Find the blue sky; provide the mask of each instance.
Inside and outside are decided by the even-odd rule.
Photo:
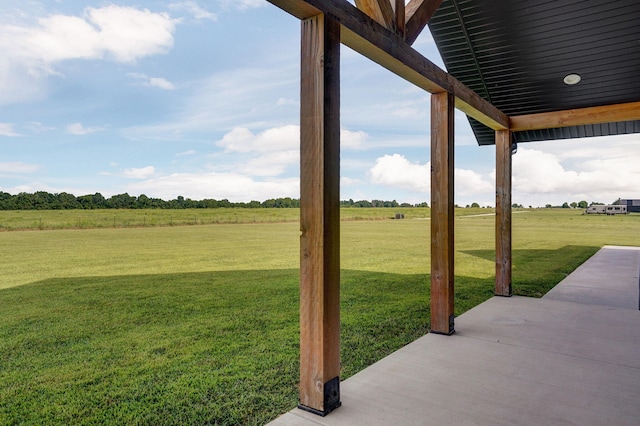
[[[299,77],[300,21],[263,0],[149,1],[3,0],[0,4],[0,138],[0,190],[11,193],[40,191],[111,195],[125,193],[170,199],[180,195],[194,199],[213,198],[246,201],[299,195]],[[429,95],[343,46],[341,109],[342,142],[341,161],[341,199],[395,199],[400,202],[429,201]],[[618,198],[640,198],[640,134],[631,136],[522,144],[514,157],[513,202],[534,206],[584,200],[610,202]],[[469,204],[494,205],[494,147],[478,147],[464,115],[456,113],[456,204]],[[442,64],[427,29],[413,46],[434,62]]]

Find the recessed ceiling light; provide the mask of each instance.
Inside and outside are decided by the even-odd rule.
[[[576,74],[572,73],[574,74],[569,74],[565,76],[563,80],[565,84],[569,85],[573,85],[578,84],[581,80],[581,76],[578,74]]]

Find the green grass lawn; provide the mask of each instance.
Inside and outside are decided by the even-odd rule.
[[[0,424],[262,424],[297,405],[298,361],[298,223],[275,222],[194,226],[110,228],[11,232],[0,232]],[[341,298],[342,310],[342,378],[348,377],[427,332],[429,325],[429,220],[422,219],[353,221],[343,213]],[[640,215],[616,216],[583,216],[574,210],[542,210],[514,213],[514,294],[540,296],[605,244],[640,245]],[[456,311],[458,315],[492,296],[494,271],[494,216],[461,215],[456,218]]]

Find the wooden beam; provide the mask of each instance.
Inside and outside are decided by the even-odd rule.
[[[367,15],[384,27],[395,32],[395,15],[391,5],[390,0],[355,0],[356,6]]]
[[[323,415],[340,406],[339,379],[340,365],[340,250],[339,180],[340,159],[340,27],[336,20],[322,15],[302,20],[301,85],[301,147],[300,282],[300,408]]]
[[[523,131],[555,128],[585,125],[591,125],[614,122],[618,122],[640,120],[640,102],[628,103],[593,107],[552,112],[517,116],[512,116],[510,120],[510,131]]]
[[[406,43],[411,44],[415,41],[437,10],[442,2],[442,0],[411,0],[406,7],[406,22],[405,39]]]
[[[341,42],[386,68],[397,75],[431,93],[450,92],[456,96],[456,107],[493,130],[509,129],[509,117],[466,86],[427,59],[405,42],[401,36],[385,28],[379,24],[345,0],[268,0],[268,1],[299,18],[306,17],[305,14],[317,11],[336,18],[341,23]]]
[[[454,102],[453,95],[446,92],[431,95],[431,332],[448,335],[454,333]]]
[[[394,5],[394,9],[396,25],[396,31],[398,35],[404,38],[404,36],[406,29],[406,9],[405,0],[395,0]]]
[[[512,177],[512,134],[509,130],[495,131],[496,141],[496,215],[495,232],[496,254],[496,271],[495,294],[499,296],[512,296],[512,290]]]

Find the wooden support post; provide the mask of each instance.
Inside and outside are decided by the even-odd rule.
[[[395,22],[397,34],[404,38],[405,31],[406,25],[406,15],[405,0],[395,0],[394,4]]]
[[[318,15],[302,21],[301,84],[301,178],[300,297],[300,408],[324,416],[341,405],[339,388],[340,356],[340,264],[339,195],[340,145],[340,27],[339,22],[324,15]]]
[[[444,92],[431,95],[431,332],[441,334],[451,334],[455,331],[454,326],[454,105],[455,99],[453,95]]]
[[[496,221],[495,228],[496,250],[496,273],[495,294],[499,296],[512,296],[512,193],[512,133],[508,130],[497,130],[496,135]]]

